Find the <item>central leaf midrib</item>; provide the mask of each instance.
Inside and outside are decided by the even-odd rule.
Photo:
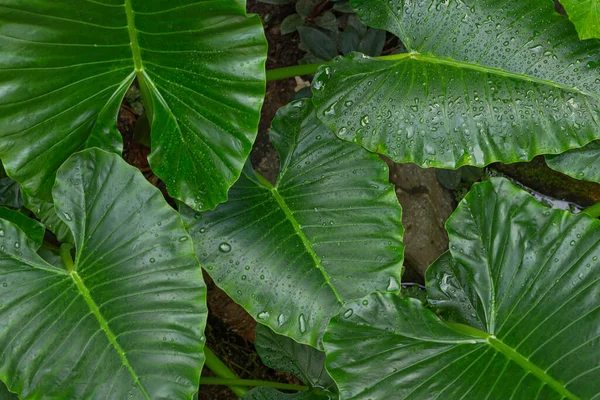
[[[413,52],[396,55],[376,57],[377,60],[396,61],[404,61],[408,59],[429,64],[439,64],[448,66],[459,69],[467,69],[491,75],[495,75],[517,80],[553,87],[561,90],[573,92],[589,97],[600,100],[600,94],[589,92],[572,86],[549,80],[538,78],[533,76],[478,64],[463,62],[453,59]]]
[[[564,397],[574,400],[579,400],[579,398],[570,392],[563,384],[556,380],[545,371],[519,353],[511,347],[492,335],[487,340],[490,345],[495,349],[517,364],[522,368],[538,378]]]
[[[312,258],[315,265],[321,272],[325,280],[332,290],[338,301],[342,304],[345,303],[331,281],[331,277],[322,265],[319,257],[314,250],[311,243],[302,230],[298,222],[294,217],[292,212],[281,195],[279,193],[276,187],[271,186],[269,189],[273,196],[291,224],[296,234],[302,241],[306,251]]]
[[[145,398],[150,399],[150,397],[141,383],[136,373],[126,357],[125,352],[121,347],[114,334],[111,330],[106,320],[101,313],[97,305],[91,296],[87,288],[81,278],[76,271],[72,271],[70,275],[76,286],[79,292],[96,318],[101,328],[104,332],[109,341],[118,353],[123,364],[126,367],[145,397]]]
[[[458,323],[448,322],[444,323],[455,331],[472,336],[486,343],[500,353],[520,366],[521,368],[530,373],[553,389],[564,397],[573,400],[579,400],[579,398],[570,392],[563,384],[556,380],[545,371],[511,347],[506,344],[495,336],[470,326]]]
[[[125,4],[124,4],[127,20],[128,33],[129,35],[135,69],[137,73],[143,71],[143,66],[142,62],[141,51],[138,40],[137,31],[135,25],[134,11],[132,5],[132,0],[125,0]]]

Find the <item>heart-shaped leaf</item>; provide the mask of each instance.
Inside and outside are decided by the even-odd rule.
[[[561,154],[553,156],[546,156],[546,162],[550,168],[568,175],[576,179],[590,181],[600,183],[600,141],[595,141],[581,148],[571,150]]]
[[[74,263],[65,245],[60,249],[65,266],[49,264],[36,253],[38,247],[14,224],[0,219],[0,379],[23,398],[76,399],[115,398],[190,398],[197,389],[203,358],[203,329],[206,321],[205,288],[191,241],[178,214],[166,203],[160,191],[148,183],[139,171],[128,165],[116,155],[96,148],[72,155],[59,170],[53,196],[58,214],[72,232],[77,247]]]
[[[426,398],[451,399],[592,399],[600,394],[600,382],[597,377],[600,339],[598,299],[600,295],[600,222],[589,217],[543,207],[527,194],[500,177],[484,183],[476,184],[447,223],[452,259],[445,256],[427,271],[428,291],[431,299],[452,322],[444,322],[417,300],[377,293],[345,306],[338,316],[333,318],[324,337],[328,370],[338,385],[343,399]]]
[[[516,2],[499,2],[495,0],[470,0],[458,1],[436,0],[352,0],[351,4],[365,24],[392,32],[398,36],[409,52],[374,60],[357,53],[337,60],[321,68],[313,83],[314,100],[319,118],[341,138],[359,143],[367,149],[387,155],[397,162],[414,162],[422,166],[452,168],[467,165],[483,166],[495,161],[509,162],[526,161],[538,154],[554,154],[585,145],[600,136],[600,41],[581,42],[568,18],[555,13],[551,0],[523,0]]]
[[[581,40],[597,38],[600,39],[600,1],[596,0],[560,0],[570,19],[575,26]]]
[[[273,122],[271,137],[281,159],[281,169],[275,187],[248,168],[229,193],[230,200],[212,212],[198,213],[184,207],[181,211],[196,245],[196,250],[201,263],[217,284],[259,321],[279,333],[311,346],[320,347],[322,334],[329,319],[345,301],[361,297],[375,290],[398,292],[400,285],[403,255],[401,212],[393,187],[389,184],[387,166],[376,156],[353,144],[338,140],[316,117],[309,100],[300,100],[281,109]]]
[[[0,5],[0,113],[0,156],[9,175],[20,183],[28,194],[49,202],[56,170],[73,152],[94,146],[117,153],[121,152],[122,140],[116,128],[116,118],[122,98],[132,82],[137,77],[152,124],[152,151],[148,159],[154,172],[164,180],[171,195],[198,209],[211,208],[226,200],[227,190],[238,178],[256,135],[260,110],[265,92],[265,76],[266,42],[259,16],[246,17],[245,0],[211,1],[191,0],[172,2],[158,0],[88,1],[50,0],[1,0]]]

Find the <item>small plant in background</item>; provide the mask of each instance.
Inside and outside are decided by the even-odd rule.
[[[385,48],[385,54],[395,53],[398,43],[394,36],[388,37],[385,31],[365,26],[355,14],[347,0],[336,1],[328,0],[299,0],[295,1],[261,0],[263,2],[273,4],[295,4],[296,12],[286,17],[281,24],[281,34],[284,35],[298,32],[301,40],[300,48],[308,54],[298,61],[302,64],[318,63],[330,60],[341,54],[346,56],[352,52],[360,52],[370,56],[378,56],[383,54]]]

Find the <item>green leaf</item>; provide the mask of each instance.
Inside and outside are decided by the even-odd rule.
[[[2,381],[0,381],[0,400],[18,400],[18,396],[15,394],[10,392]]]
[[[398,162],[414,162],[422,166],[454,169],[462,165],[483,166],[496,161],[509,162],[527,161],[539,154],[554,154],[585,145],[600,136],[600,41],[581,42],[568,19],[554,12],[551,0],[524,0],[516,2],[499,2],[495,0],[474,0],[456,1],[352,0],[352,4],[363,22],[373,27],[387,30],[398,36],[409,52],[375,59],[356,54],[337,59],[320,69],[313,82],[314,100],[319,118],[341,138],[359,143],[369,150],[384,154]]]
[[[71,229],[77,247],[74,264],[63,245],[61,250],[66,267],[50,265],[36,253],[38,247],[14,224],[0,219],[0,321],[0,379],[23,398],[75,399],[86,398],[190,398],[197,389],[203,358],[203,329],[206,321],[205,288],[191,241],[178,214],[166,203],[160,191],[148,183],[140,172],[115,155],[95,148],[74,155],[59,169],[53,195],[59,216]]]
[[[598,168],[600,160],[600,142],[596,141],[583,147],[569,151],[559,155],[551,156],[553,155],[546,156],[546,162],[550,168],[568,175],[576,179],[590,181],[600,183],[600,168]]]
[[[304,20],[299,14],[295,13],[286,17],[281,23],[281,34],[284,35],[291,33],[296,32],[298,27],[304,25]]]
[[[34,213],[37,218],[41,221],[43,225],[55,235],[59,242],[73,244],[75,243],[71,232],[69,228],[61,218],[57,214],[53,203],[49,202],[30,196],[23,192],[22,193],[25,205],[28,209]]]
[[[0,207],[0,219],[7,221],[12,223],[22,230],[29,239],[34,242],[37,247],[41,246],[43,242],[45,231],[44,226],[37,221],[30,218],[19,212],[4,207]]]
[[[256,319],[278,333],[314,347],[320,347],[322,334],[330,317],[338,311],[343,302],[363,296],[375,290],[399,292],[403,257],[401,211],[393,187],[388,183],[388,167],[376,156],[355,145],[337,139],[316,117],[309,100],[300,100],[281,109],[273,122],[271,137],[280,157],[281,168],[275,188],[248,168],[229,193],[229,202],[219,206],[214,212],[198,213],[185,207],[180,210],[195,243],[197,254],[203,266],[221,288]]]
[[[259,323],[256,328],[256,338],[255,347],[263,362],[267,366],[278,371],[283,371],[291,373],[311,388],[318,388],[325,392],[323,398],[328,398],[327,394],[332,395],[337,393],[337,388],[325,368],[325,354],[309,346],[298,343],[290,338],[276,334],[271,329]],[[313,398],[319,398],[318,395]]]
[[[20,185],[12,179],[7,176],[3,167],[2,163],[0,161],[0,206],[17,209],[23,207],[23,200],[20,193]]]
[[[331,37],[317,29],[306,26],[299,26],[297,29],[303,42],[313,55],[323,60],[330,60],[338,55],[337,47],[335,42]]]
[[[245,0],[210,2],[195,0],[168,2],[157,0],[117,0],[74,2],[66,0],[0,0],[0,85],[4,88],[0,94],[0,156],[10,177],[18,181],[29,195],[50,203],[52,186],[57,169],[73,152],[96,146],[115,153],[121,153],[122,139],[116,128],[117,115],[122,98],[132,82],[137,76],[152,126],[152,151],[149,156],[150,167],[166,184],[170,194],[196,208],[212,208],[226,200],[227,190],[238,178],[256,135],[260,110],[265,92],[265,76],[266,42],[259,16],[246,17]]]
[[[331,400],[338,399],[337,395],[332,395],[318,389],[314,389],[302,392],[292,393],[284,393],[276,389],[268,387],[258,387],[250,391],[240,398],[242,400]]]
[[[442,321],[415,299],[404,299],[388,294],[374,294],[347,306],[331,321],[324,339],[328,370],[338,385],[342,398],[363,399],[405,398],[478,399],[590,399],[600,394],[600,383],[597,379],[600,311],[597,300],[600,294],[600,222],[589,217],[546,208],[505,179],[496,178],[476,185],[447,222],[452,257],[445,255],[427,273],[429,298],[444,308],[444,315],[471,325]],[[476,319],[465,320],[465,303],[475,305]]]
[[[597,38],[596,39],[600,38],[600,1],[596,0],[560,0],[560,2],[566,10],[570,20],[575,26],[581,40]]]

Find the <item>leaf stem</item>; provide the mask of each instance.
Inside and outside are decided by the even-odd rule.
[[[297,391],[304,391],[308,389],[308,387],[300,385],[290,384],[277,382],[257,380],[240,379],[218,378],[207,377],[203,377],[201,380],[200,385],[242,385],[256,387],[270,387],[284,390]]]
[[[600,202],[582,211],[584,213],[594,218],[599,218],[600,216]]]
[[[65,243],[61,245],[59,249],[59,253],[68,271],[71,272],[74,270],[74,264],[70,252],[73,247],[71,244]]]
[[[268,82],[277,80],[281,80],[298,76],[310,75],[315,74],[320,66],[326,64],[326,62],[321,62],[323,63],[308,64],[286,67],[268,70],[266,73],[266,79]]]
[[[206,381],[212,379],[218,379],[225,380],[229,382],[241,380],[240,378],[221,361],[206,345],[204,349],[205,359],[205,364],[210,370],[216,374],[219,378],[201,377],[200,384],[205,384]],[[223,385],[227,385],[238,397],[242,396],[250,390],[247,387],[241,386],[236,386],[235,383],[217,383]]]
[[[312,75],[316,73],[319,67],[329,63],[329,61],[319,63],[298,65],[268,70],[266,72],[266,79],[268,82],[290,78],[297,76]],[[411,53],[402,53],[400,54],[396,54],[383,56],[371,57],[372,58],[383,60],[396,60],[416,56]]]

